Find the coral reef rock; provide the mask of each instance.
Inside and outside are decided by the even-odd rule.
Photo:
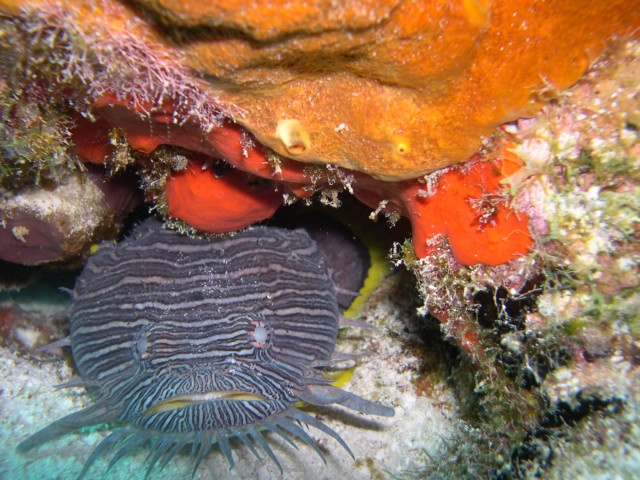
[[[158,212],[207,233],[229,233],[271,216],[278,206],[319,193],[322,201],[336,205],[338,191],[347,191],[392,219],[401,214],[410,218],[417,257],[429,255],[438,232],[447,236],[458,263],[501,263],[527,253],[532,243],[525,213],[512,214],[509,199],[500,190],[493,164],[443,174],[440,182],[423,175],[470,159],[492,160],[492,144],[500,151],[502,142],[487,139],[501,123],[534,113],[557,92],[575,83],[615,36],[633,36],[640,25],[637,2],[487,1],[390,2],[350,1],[335,5],[317,1],[302,5],[279,1],[266,3],[139,1],[1,0],[0,99],[3,108],[0,120],[10,134],[2,137],[3,153],[13,168],[0,169],[0,183],[13,178],[17,167],[26,172],[21,181],[73,165],[58,162],[62,158],[106,165],[110,173],[137,168],[149,200]],[[452,211],[482,228],[435,224],[428,219],[447,195],[431,195],[430,187],[475,197],[462,206],[459,197]],[[466,235],[482,240],[474,253],[459,246]]]
[[[488,135],[498,124],[533,112],[545,89],[564,89],[576,81],[603,49],[609,37],[638,30],[638,1],[501,1],[373,2],[369,0],[343,2],[338,5],[320,1],[297,4],[286,1],[254,2],[195,2],[151,0],[132,2],[13,1],[3,0],[0,9],[14,14],[22,7],[38,9],[61,9],[69,22],[112,43],[115,50],[131,36],[160,48],[167,56],[194,70],[204,80],[200,86],[221,103],[234,106],[234,120],[248,128],[260,142],[286,157],[310,163],[335,164],[389,180],[413,178],[441,167],[465,160],[479,148],[482,135]],[[131,63],[140,59],[130,55]]]
[[[299,5],[287,1],[255,2],[210,2],[206,8],[198,2],[148,0],[137,3],[164,31],[174,31],[188,65],[211,79],[211,90],[223,100],[241,107],[245,113],[236,119],[250,130],[260,141],[284,156],[307,162],[332,163],[390,180],[412,178],[441,167],[465,160],[479,148],[481,135],[488,135],[498,124],[533,111],[532,96],[548,87],[563,89],[575,82],[600,52],[609,36],[638,28],[637,1],[475,1],[397,2],[347,1],[337,5],[321,1]]]
[[[35,186],[22,190],[18,193],[0,191],[0,259],[26,265],[34,265],[50,262],[63,262],[81,264],[88,255],[91,244],[104,238],[114,237],[119,228],[119,223],[123,212],[128,212],[138,196],[134,193],[128,192],[99,176],[93,175],[88,176],[69,174],[61,178],[58,183],[47,189]]]

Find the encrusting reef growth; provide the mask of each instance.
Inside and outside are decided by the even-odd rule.
[[[118,239],[130,214],[141,205],[183,235],[219,237],[286,213],[289,206],[328,205],[349,222],[365,224],[368,218],[354,219],[350,195],[367,206],[376,225],[368,235],[387,240],[386,228],[407,239],[390,248],[390,261],[416,278],[419,318],[406,319],[409,331],[423,332],[409,362],[390,345],[409,336],[397,319],[374,318],[386,335],[380,346],[404,359],[389,363],[412,373],[415,390],[396,392],[396,407],[442,383],[455,398],[458,411],[445,443],[426,451],[422,460],[389,472],[401,478],[461,478],[470,475],[506,479],[546,475],[569,478],[617,468],[622,476],[635,467],[622,454],[639,440],[633,419],[639,408],[640,318],[640,57],[638,1],[480,1],[396,2],[348,1],[330,9],[325,1],[310,2],[303,12],[289,2],[242,2],[242,16],[237,2],[0,0],[0,259],[11,264],[81,267],[100,241]],[[369,315],[385,295],[407,296],[407,288],[388,288],[369,299]],[[389,282],[410,282],[398,272]],[[9,307],[2,315],[11,320],[17,313]],[[21,323],[7,320],[4,332]]]
[[[482,430],[459,434],[457,456],[488,460],[487,448],[503,450],[492,459],[502,458],[506,464],[492,466],[508,479],[553,472],[559,477],[579,477],[613,468],[625,450],[624,444],[637,434],[632,422],[640,405],[638,386],[640,299],[640,229],[640,145],[639,141],[640,87],[636,80],[640,72],[640,44],[631,41],[612,47],[574,87],[557,93],[535,118],[517,120],[495,132],[492,142],[509,142],[510,150],[523,160],[523,168],[501,182],[513,199],[514,209],[527,214],[534,245],[527,255],[495,267],[459,265],[442,238],[433,255],[420,259],[413,258],[410,249],[398,249],[397,258],[416,274],[425,311],[440,317],[444,331],[467,351],[478,370],[471,382],[473,413]],[[586,457],[588,452],[601,458],[610,453],[613,457],[599,463]],[[620,472],[627,472],[634,467],[621,461]],[[607,431],[602,437],[596,433],[599,425]],[[502,439],[489,432],[501,432]],[[590,447],[578,447],[583,441]]]

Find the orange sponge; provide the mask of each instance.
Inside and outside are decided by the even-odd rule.
[[[201,231],[213,233],[223,233],[237,230],[272,216],[282,203],[282,195],[270,184],[264,189],[259,178],[239,170],[234,169],[217,174],[203,162],[190,162],[185,171],[174,174],[168,179],[165,191],[169,214],[182,220]]]
[[[430,188],[421,179],[395,183],[369,183],[366,188],[354,191],[356,196],[373,207],[387,200],[384,211],[396,210],[409,218],[412,225],[414,250],[419,259],[435,252],[438,236],[446,236],[457,263],[468,265],[481,263],[495,265],[503,263],[527,253],[533,244],[528,228],[528,217],[524,214],[510,209],[509,201],[501,181],[521,168],[522,160],[509,150],[509,144],[499,145],[499,155],[487,161],[477,155],[464,164],[450,168],[438,178],[437,185]]]

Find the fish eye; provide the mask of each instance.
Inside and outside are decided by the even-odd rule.
[[[152,342],[152,338],[149,337],[152,333],[152,329],[150,325],[145,324],[135,335],[132,341],[132,349],[134,358],[139,361],[143,361],[147,359],[151,353]]]
[[[271,343],[272,332],[268,324],[262,319],[252,319],[247,326],[247,337],[250,344],[255,347],[261,349],[266,349]]]
[[[136,349],[138,354],[140,358],[144,358],[147,353],[148,346],[149,346],[147,337],[143,335],[137,339],[136,344]]]

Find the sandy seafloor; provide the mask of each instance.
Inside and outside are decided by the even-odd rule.
[[[388,277],[370,298],[361,319],[377,327],[373,330],[353,328],[342,330],[337,349],[351,353],[367,351],[371,354],[361,361],[350,381],[342,387],[361,396],[395,408],[394,418],[381,418],[358,414],[339,407],[307,409],[340,435],[354,452],[355,460],[333,439],[311,428],[309,432],[326,456],[326,466],[310,446],[298,442],[298,451],[276,436],[265,434],[284,468],[284,474],[265,454],[260,461],[238,441],[232,442],[235,464],[233,470],[215,446],[206,456],[193,479],[300,479],[304,480],[341,479],[357,480],[460,479],[496,478],[477,473],[488,470],[479,465],[477,472],[474,463],[479,458],[463,453],[474,451],[473,437],[460,437],[460,428],[468,425],[461,420],[454,390],[443,373],[424,376],[418,393],[416,380],[423,373],[429,348],[423,344],[417,332],[422,319],[415,315],[416,299],[406,272]],[[92,450],[108,435],[108,430],[92,430],[65,436],[22,455],[14,451],[18,443],[53,421],[87,406],[90,400],[83,389],[55,389],[57,385],[74,377],[73,368],[68,356],[37,362],[27,355],[0,346],[0,480],[58,480],[75,479]],[[627,371],[625,385],[619,384],[619,394],[626,399],[624,407],[618,414],[592,414],[559,436],[539,445],[543,452],[550,452],[551,462],[541,470],[535,460],[516,478],[574,479],[635,480],[640,470],[640,383],[637,369],[618,361],[616,370]],[[145,446],[128,455],[107,472],[112,452],[97,460],[84,478],[112,480],[144,479],[147,471],[145,462],[149,449]],[[162,470],[155,467],[148,478],[159,480],[191,479],[192,464],[187,447]],[[28,300],[22,307],[43,311],[54,316],[65,306]],[[580,381],[569,376],[564,383],[568,386]],[[464,468],[451,468],[452,463],[466,462]]]
[[[415,349],[406,348],[412,334],[406,323],[411,314],[411,292],[398,288],[399,276],[395,275],[386,280],[372,296],[363,318],[379,327],[375,330],[353,329],[342,331],[338,349],[344,351],[366,350],[371,353],[356,369],[352,378],[343,388],[362,396],[395,407],[395,417],[387,418],[361,415],[339,407],[309,410],[343,437],[354,453],[355,460],[333,439],[312,428],[309,432],[326,456],[326,466],[310,446],[300,443],[297,451],[278,437],[268,434],[269,442],[283,466],[284,474],[265,454],[260,461],[238,441],[233,442],[236,466],[230,471],[228,462],[215,447],[205,458],[193,479],[253,478],[258,479],[354,479],[389,478],[424,466],[425,455],[435,455],[450,434],[455,408],[454,394],[443,385],[432,385],[428,396],[418,394],[412,382],[420,365]],[[45,362],[35,362],[2,347],[0,365],[0,478],[8,480],[72,479],[76,477],[93,448],[108,434],[108,429],[67,435],[23,455],[16,453],[16,444],[52,421],[87,406],[90,400],[82,389],[59,390],[53,387],[74,377],[70,361],[60,358]],[[106,474],[110,453],[96,462],[85,478],[126,479],[145,479],[148,448],[144,447],[127,456]],[[191,479],[191,465],[188,447],[161,471],[156,466],[149,477],[155,479]]]

